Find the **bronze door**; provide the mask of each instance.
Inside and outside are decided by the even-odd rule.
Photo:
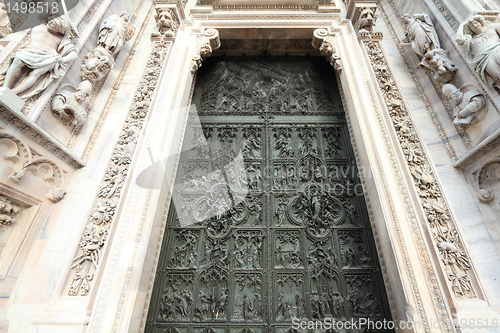
[[[290,58],[281,59],[213,58],[199,72],[193,100],[198,112],[193,111],[187,129],[172,202],[169,214],[148,315],[146,332],[218,333],[287,332],[299,322],[332,318],[351,321],[360,318],[379,320],[390,317],[386,296],[345,118],[333,72],[322,59]],[[362,332],[362,329],[339,330],[337,332]],[[324,333],[327,324],[312,331]]]

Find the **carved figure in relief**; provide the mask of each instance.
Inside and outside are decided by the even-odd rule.
[[[292,305],[288,302],[284,301],[284,295],[281,291],[278,294],[278,301],[277,316],[277,320],[281,321],[285,321],[291,319],[292,317],[292,312],[291,314],[292,309]]]
[[[30,44],[17,51],[6,61],[0,73],[0,79],[3,83],[3,87],[11,89],[22,99],[27,99],[45,89],[54,79],[59,78],[65,75],[68,69],[69,64],[76,59],[77,53],[68,35],[69,29],[69,25],[64,17],[49,17],[49,21],[45,24],[34,27],[31,31],[31,40]]]
[[[254,168],[253,166],[249,166],[247,170],[248,176],[248,185],[249,189],[253,190],[257,190],[261,188],[262,179],[260,169],[258,168]]]
[[[168,288],[164,290],[160,303],[160,310],[159,319],[162,320],[176,319],[179,320],[185,320],[189,318],[189,307],[193,301],[192,296],[190,291],[186,290],[179,290],[174,285],[172,288]]]
[[[412,16],[408,14],[403,15],[402,20],[405,26],[406,42],[409,42],[413,51],[422,58],[428,52],[437,48],[440,48],[440,43],[434,26],[429,16],[423,12]]]
[[[464,92],[451,84],[445,84],[442,89],[443,94],[450,100],[454,110],[454,119],[453,123],[459,125],[470,125],[475,120],[479,119],[479,112],[485,107],[486,103],[485,96],[476,89],[464,87],[465,92]]]
[[[427,68],[434,72],[434,80],[443,83],[450,82],[453,78],[458,68],[449,57],[446,51],[438,48],[433,50],[426,53],[419,65]]]
[[[54,95],[51,104],[53,116],[60,118],[63,123],[68,125],[70,124],[78,126],[85,123],[88,113],[86,109],[86,100],[92,90],[92,84],[88,81],[82,81],[76,89],[71,86],[64,87]]]
[[[130,18],[128,14],[122,11],[119,16],[115,14],[109,17],[103,21],[99,29],[99,33],[97,46],[105,49],[109,51],[112,55],[116,55],[123,47],[126,41],[130,40],[135,33],[135,29],[130,23]]]
[[[293,154],[293,150],[291,147],[291,139],[283,132],[281,130],[277,136],[275,143],[275,149],[278,153],[277,157],[291,157]]]
[[[245,141],[244,147],[242,151],[245,158],[254,158],[259,156],[260,146],[261,145],[260,141],[255,135],[251,134],[246,142]]]
[[[500,90],[500,23],[487,22],[481,15],[475,15],[460,25],[456,34],[456,40],[458,44],[462,45],[469,57],[469,61],[473,68],[481,77],[484,81],[489,83]]]
[[[304,318],[305,316],[305,304],[303,300],[301,292],[297,290],[296,293],[295,297],[295,301],[297,313],[297,318]]]
[[[364,7],[361,11],[358,18],[359,26],[359,32],[372,32],[373,30],[375,15],[373,8],[368,7]]]
[[[331,302],[332,304],[331,309],[332,315],[336,318],[343,318],[344,299],[339,292],[333,292],[330,296]]]
[[[284,220],[285,216],[285,212],[286,206],[284,202],[285,200],[281,198],[280,199],[275,212],[275,216],[276,216],[278,221],[277,226],[279,226],[283,225]]]
[[[360,316],[364,317],[368,317],[370,318],[375,316],[378,314],[379,302],[377,298],[371,293],[368,293],[363,300],[354,310],[354,314]]]
[[[157,11],[156,15],[154,16],[158,27],[160,32],[164,34],[165,36],[170,37],[174,37],[175,35],[176,24],[172,10],[165,8],[158,8]]]
[[[351,267],[355,266],[355,252],[352,248],[352,247],[349,246],[344,249],[341,250],[342,259],[344,267]]]
[[[85,55],[82,63],[81,72],[80,76],[82,80],[87,80],[93,83],[99,81],[108,75],[115,63],[114,62],[112,54],[107,50],[101,47],[97,47]]]
[[[9,18],[7,10],[5,5],[3,1],[1,2],[0,3],[0,38],[2,38],[12,33],[12,27],[11,27]]]

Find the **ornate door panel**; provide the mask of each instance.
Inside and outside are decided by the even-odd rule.
[[[214,59],[205,65],[198,78],[193,100],[198,109],[200,124],[194,111],[186,133],[182,154],[148,315],[147,332],[195,333],[286,332],[292,328],[292,318],[322,319],[328,317],[339,320],[366,317],[374,320],[387,318],[389,311],[349,136],[333,72],[322,59]]]

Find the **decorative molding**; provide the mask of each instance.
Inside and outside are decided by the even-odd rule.
[[[414,124],[404,103],[392,73],[388,65],[380,43],[380,38],[373,39],[363,38],[362,43],[371,62],[381,92],[384,98],[399,142],[415,185],[420,201],[421,206],[426,216],[429,228],[432,234],[447,277],[450,288],[456,298],[476,298],[476,293],[471,282],[473,280],[470,260],[455,225],[441,189],[435,178],[433,169],[418,135]],[[445,244],[452,244],[453,248]]]
[[[454,16],[450,13],[447,7],[443,2],[442,0],[432,0],[433,4],[437,7],[438,11],[442,14],[442,16],[447,22],[451,28],[455,31],[458,29],[458,23]],[[424,3],[428,6],[425,0]]]
[[[133,154],[137,145],[138,134],[143,127],[151,99],[156,86],[164,59],[171,41],[163,39],[156,42],[146,67],[146,71],[135,96],[134,102],[121,131],[119,139],[105,173],[104,179],[99,188],[97,197],[83,233],[80,244],[71,267],[72,281],[68,292],[69,296],[87,296],[91,288],[91,283],[98,268],[101,254],[108,238],[108,233],[115,216],[118,202],[122,193],[124,182],[129,172]]]
[[[278,13],[268,14],[264,13],[260,14],[220,13],[214,14],[203,14],[193,13],[192,15],[194,20],[218,20],[228,21],[235,20],[257,20],[262,21],[257,25],[266,25],[268,24],[267,20],[308,20],[313,20],[317,21],[319,20],[338,21],[342,20],[341,14],[337,13]],[[280,26],[286,25],[297,26],[297,22],[279,22]],[[218,22],[218,27],[224,27],[224,22]],[[232,22],[228,22],[227,24],[233,26]]]
[[[94,2],[83,18],[80,22],[78,26],[78,31],[79,31],[83,32],[87,26],[95,16],[97,13],[99,8],[105,0],[95,0]]]
[[[19,172],[29,165],[32,159],[32,154],[31,150],[28,145],[18,138],[10,134],[3,130],[0,130],[0,144],[6,144],[9,148],[7,156],[4,156],[4,159],[10,161],[14,163],[14,169],[12,173],[9,177],[15,177],[15,174]]]

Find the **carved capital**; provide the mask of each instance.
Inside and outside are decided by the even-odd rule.
[[[218,49],[220,46],[220,41],[219,34],[218,30],[214,29],[206,29],[203,35],[199,36],[197,40],[196,54],[193,56],[192,63],[192,67],[191,71],[193,75],[202,65],[202,62],[206,60],[207,57],[209,57],[214,49]]]
[[[316,29],[313,34],[313,38],[312,45],[320,50],[320,51],[325,57],[329,63],[333,66],[336,71],[340,74],[342,70],[342,66],[340,58],[336,50],[335,44],[335,40],[334,35],[331,35],[327,29]]]

